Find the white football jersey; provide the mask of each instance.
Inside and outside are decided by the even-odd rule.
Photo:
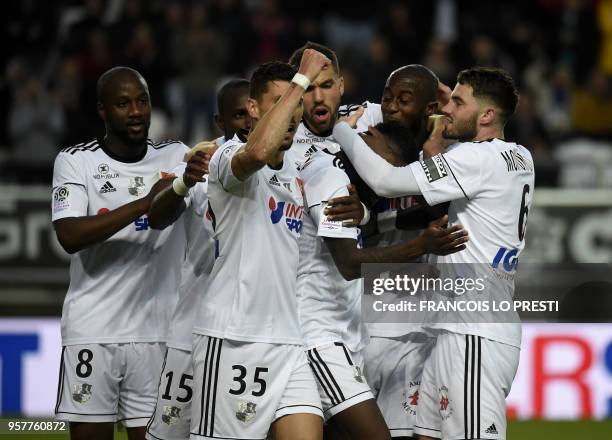
[[[344,227],[341,221],[329,221],[323,211],[329,199],[348,195],[347,185],[351,182],[336,157],[324,151],[317,151],[303,165],[300,171],[300,176],[304,184],[305,206],[308,214],[304,216],[304,223],[300,240],[300,257],[298,271],[298,309],[305,347],[309,349],[322,344],[333,342],[343,342],[350,350],[357,352],[367,345],[368,338],[367,332],[361,318],[362,279],[346,281],[339,272],[325,243],[324,237],[358,239],[358,229],[354,227]]]
[[[147,216],[143,215],[108,239],[72,254],[70,268],[70,284],[62,311],[62,344],[67,345],[94,343],[146,342],[165,341],[170,311],[176,299],[180,267],[184,254],[184,231],[180,225],[160,231],[150,229]],[[173,141],[156,144],[149,141],[145,155],[135,162],[122,162],[96,140],[63,149],[56,158],[54,168],[52,200],[52,220],[102,214],[145,196],[159,177],[182,161],[187,148],[183,143]]]
[[[451,255],[437,257],[437,264],[448,263],[442,270],[446,276],[461,277],[469,264],[476,274],[487,279],[487,290],[494,301],[511,300],[514,292],[514,277],[519,256],[525,244],[524,238],[527,219],[534,191],[534,169],[532,157],[528,150],[522,146],[498,139],[492,139],[487,141],[455,143],[446,152],[410,165],[423,196],[431,206],[450,201],[449,224],[461,224],[469,233],[470,240],[465,250]],[[431,327],[442,328],[459,333],[472,334],[520,347],[521,329],[518,315],[513,323],[492,323],[486,312],[454,312],[461,322],[446,323],[441,319]]]
[[[369,126],[375,126],[379,123],[383,122],[383,118],[381,105],[379,104],[366,101],[360,105],[354,104],[341,106],[339,110],[339,116],[348,116],[354,113],[360,106],[364,108],[364,112],[357,122],[356,130],[359,132],[363,132],[367,131]]]
[[[171,319],[166,346],[187,351],[192,351],[192,333],[202,291],[206,290],[209,276],[213,266],[215,257],[215,243],[213,235],[212,217],[208,211],[207,180],[192,187],[186,200],[188,205],[179,222],[183,220],[185,227],[187,249],[181,272],[181,278],[178,293],[178,300]]]
[[[408,322],[367,322],[367,328],[370,336],[379,337],[399,337],[411,333],[419,333],[424,332],[422,323]],[[410,241],[417,237],[421,232],[421,230],[408,230],[392,229],[379,234],[377,247],[384,247],[391,246]],[[412,207],[417,203],[415,196],[405,196],[389,199],[381,199],[376,207],[377,216],[387,215],[400,209],[408,209]],[[427,256],[423,256],[417,260],[425,263]],[[384,318],[379,314],[372,314],[373,318],[379,317]],[[402,296],[398,296],[398,302],[402,300]]]
[[[297,313],[296,280],[298,257],[298,240],[302,228],[303,202],[301,185],[295,168],[289,160],[285,160],[281,169],[274,170],[266,166],[242,182],[234,175],[231,166],[232,157],[245,145],[236,137],[218,149],[211,160],[210,167],[208,194],[218,253],[210,278],[210,282],[200,301],[200,308],[194,329],[195,333],[241,341],[291,344],[302,345],[302,340]]]

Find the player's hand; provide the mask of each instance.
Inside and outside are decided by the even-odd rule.
[[[303,53],[298,73],[305,75],[312,83],[324,68],[331,66],[331,60],[321,53],[313,49],[306,49]]]
[[[365,110],[363,106],[359,106],[353,114],[348,116],[342,116],[344,117],[337,118],[336,123],[337,124],[341,122],[345,122],[349,124],[352,128],[356,128],[358,120],[359,120],[364,113]]]
[[[354,227],[360,224],[364,216],[364,208],[360,200],[355,187],[352,184],[348,186],[349,196],[337,197],[330,200],[325,208],[324,213],[330,221],[343,221],[343,225],[347,227]]]
[[[423,146],[423,158],[427,159],[441,153],[444,153],[449,145],[453,144],[456,140],[444,138],[443,134],[447,120],[446,116],[436,114],[428,116],[427,129],[430,134]]]
[[[173,174],[168,174],[160,178],[151,188],[149,192],[145,197],[145,201],[148,207],[150,205],[157,194],[167,187],[171,186],[173,179],[174,181],[175,175]]]
[[[218,147],[217,142],[213,140],[211,141],[204,141],[200,142],[193,147],[185,154],[184,159],[185,162],[188,162],[193,155],[198,151],[202,151],[207,154],[209,154],[211,158]]]
[[[450,102],[451,98],[451,90],[449,86],[440,81],[438,81],[437,95],[438,104],[439,108],[441,108]]]
[[[431,222],[425,231],[417,238],[422,244],[424,253],[440,255],[447,255],[458,252],[465,249],[468,238],[468,232],[460,225],[455,225],[449,228],[446,227],[448,220],[448,215],[444,215],[438,219]]]
[[[208,173],[211,155],[202,151],[196,151],[191,157],[187,163],[187,166],[183,175],[183,181],[187,187],[193,187],[196,183],[205,181]]]
[[[428,117],[427,126],[427,131],[432,134],[434,133],[442,133],[446,124],[447,120],[444,115],[437,114],[433,114]]]

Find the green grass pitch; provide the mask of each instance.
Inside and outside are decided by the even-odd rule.
[[[597,422],[589,421],[567,422],[535,421],[528,421],[524,422],[510,422],[508,429],[508,440],[574,440],[578,439],[601,440],[608,440],[612,439],[612,421]],[[27,434],[20,433],[18,434],[0,434],[0,440],[6,439],[25,440],[62,440],[69,439],[69,435]],[[123,432],[116,430],[115,440],[127,440],[127,435]]]

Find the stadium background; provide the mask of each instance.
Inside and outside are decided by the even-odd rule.
[[[479,2],[467,0],[349,2],[317,0],[297,3],[272,0],[145,1],[133,0],[44,1],[30,0],[3,3],[0,121],[0,417],[50,416],[54,406],[60,345],[58,318],[67,285],[67,255],[60,249],[50,224],[49,197],[53,160],[60,146],[87,140],[103,132],[95,111],[95,80],[105,69],[121,63],[138,69],[148,81],[154,108],[150,135],[155,139],[178,138],[189,144],[218,135],[212,123],[217,88],[231,76],[247,77],[258,62],[285,58],[307,40],[325,43],[337,51],[347,87],[343,102],[379,101],[387,74],[401,65],[418,62],[430,66],[452,88],[457,71],[475,65],[494,65],[510,70],[521,90],[520,106],[505,135],[530,149],[536,162],[536,191],[527,234],[527,248],[520,261],[523,268],[543,263],[557,267],[550,279],[564,267],[612,262],[612,0],[551,0]],[[598,315],[582,319],[600,323],[580,324],[525,323],[521,365],[509,401],[509,415],[518,421],[511,424],[508,438],[612,438],[611,422],[601,421],[612,416],[612,309],[603,302]],[[593,292],[582,291],[585,303]],[[584,420],[569,424],[558,420]]]

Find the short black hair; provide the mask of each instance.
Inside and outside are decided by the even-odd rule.
[[[278,61],[271,61],[262,64],[253,72],[250,83],[249,97],[258,101],[259,101],[263,94],[267,92],[267,86],[269,81],[286,81],[290,82],[297,71],[290,65],[286,63]]]
[[[401,159],[403,161],[408,164],[418,160],[419,152],[415,139],[410,129],[396,122],[382,122],[374,126],[385,136],[388,145],[394,153],[398,155]]]
[[[475,67],[461,71],[458,75],[457,80],[459,84],[472,86],[474,97],[487,99],[497,106],[501,112],[500,118],[503,126],[515,111],[518,102],[519,94],[514,81],[508,72],[500,68],[486,67]]]
[[[224,106],[226,97],[228,93],[242,89],[249,89],[249,81],[245,79],[241,78],[236,78],[238,79],[233,79],[225,83],[219,90],[217,94],[217,105],[219,114],[224,115]]]
[[[438,84],[439,80],[435,73],[425,66],[420,64],[410,64],[397,69],[390,74],[389,78],[408,79],[414,81],[417,87],[417,91],[426,102],[437,101]]]
[[[289,60],[289,64],[290,64],[298,71],[302,58],[303,54],[306,49],[313,49],[323,54],[330,60],[335,71],[339,76],[340,72],[338,59],[336,53],[330,48],[324,45],[314,42],[308,41],[305,45],[294,51]]]
[[[144,84],[146,89],[148,90],[148,86],[146,81],[142,75],[137,70],[124,66],[116,66],[104,72],[98,79],[96,88],[98,101],[102,101],[107,88],[110,84],[114,85],[114,81],[127,78],[129,77],[136,78]]]

